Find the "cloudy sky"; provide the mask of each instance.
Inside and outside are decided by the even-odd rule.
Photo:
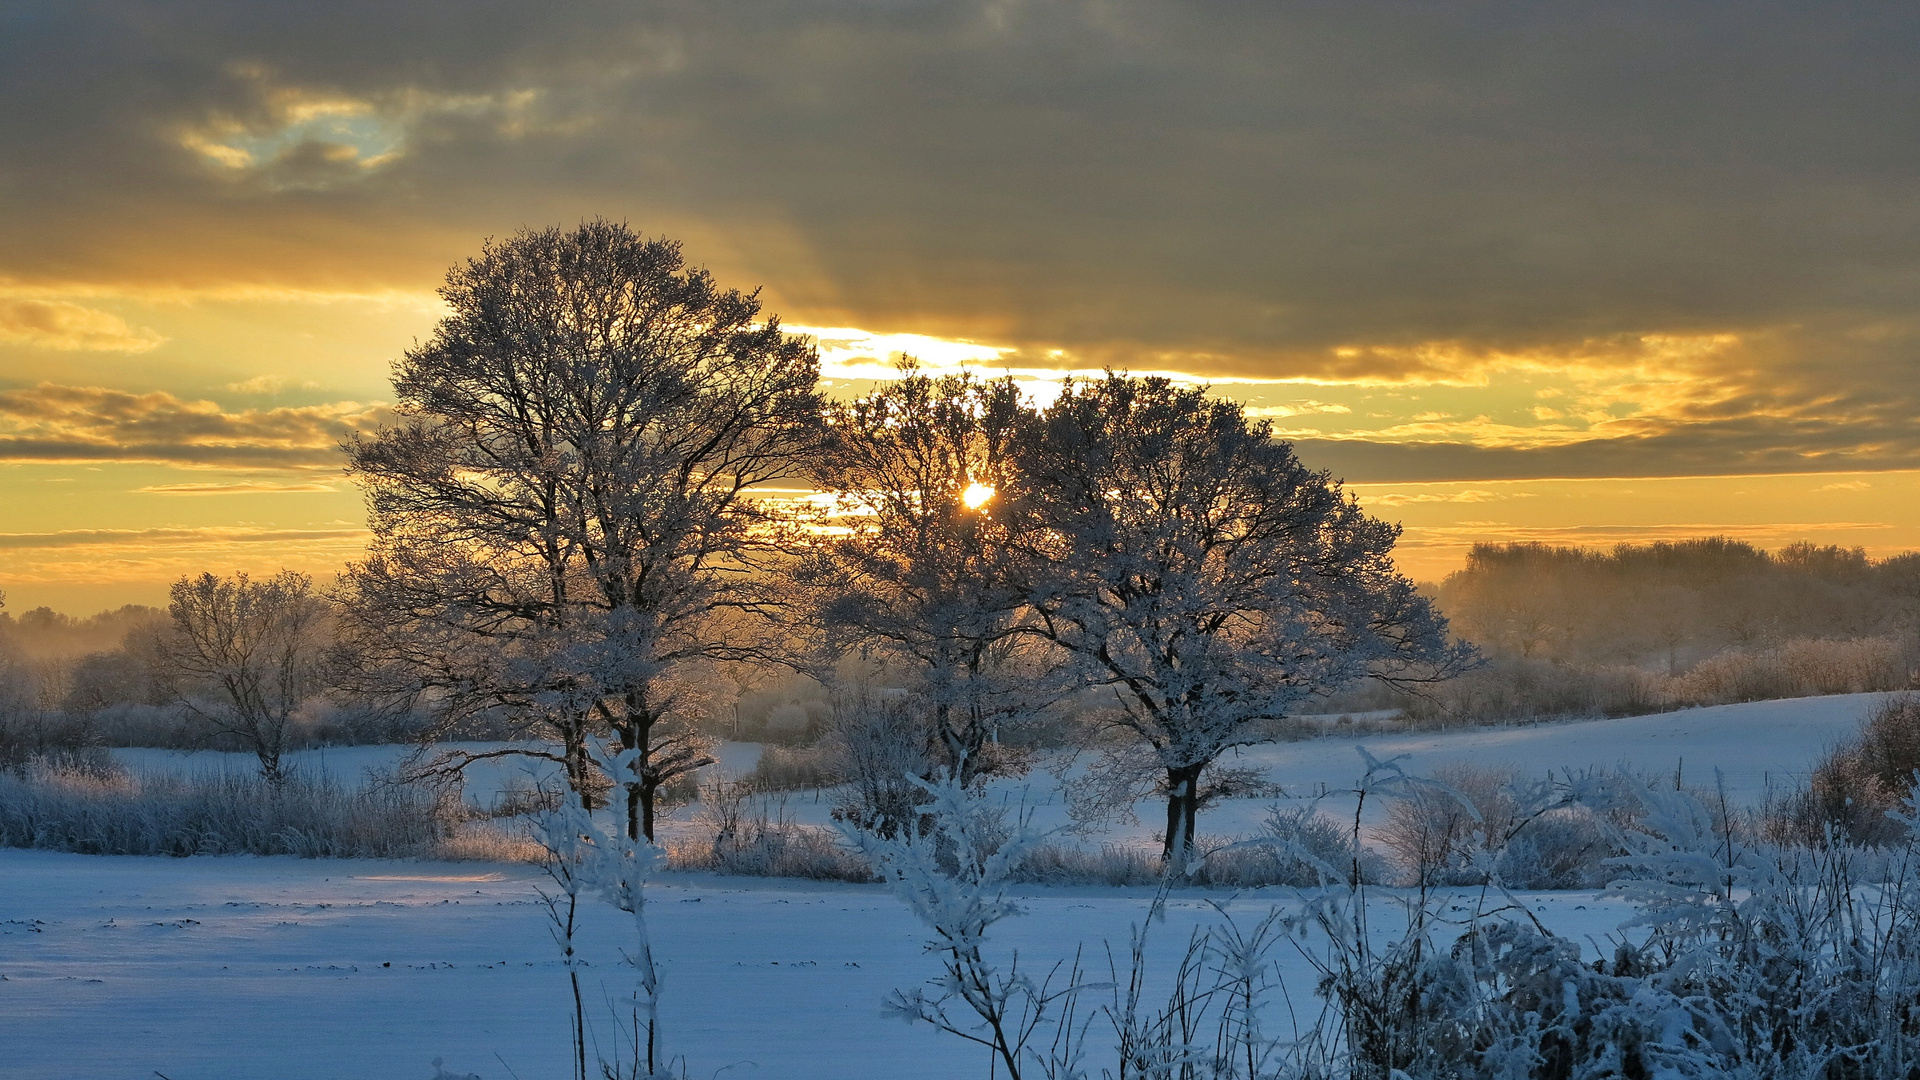
[[[726,284],[762,288],[768,309],[817,338],[837,390],[859,390],[899,351],[1045,383],[1108,365],[1202,380],[1247,404],[1406,531],[1402,561],[1419,577],[1443,576],[1478,538],[1609,543],[1718,532],[1773,546],[1802,538],[1889,553],[1920,546],[1920,14],[1912,3],[1403,3],[865,2],[228,3],[23,1],[0,6],[0,578],[13,611],[44,602],[73,611],[157,598],[184,571],[334,567],[360,544],[359,499],[339,477],[338,434],[382,420],[388,362],[434,325],[440,276],[490,235],[606,215],[679,240]]]

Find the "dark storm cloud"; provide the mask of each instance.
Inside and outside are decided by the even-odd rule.
[[[1688,367],[1715,392],[1662,411],[1659,430],[1580,449],[1447,451],[1464,462],[1531,461],[1610,474],[1646,456],[1717,472],[1844,453],[1915,465],[1912,444],[1892,436],[1866,447],[1842,400],[1870,406],[1873,431],[1920,420],[1913,327],[1920,274],[1920,10],[1909,4],[1659,3],[1582,4],[714,3],[253,4],[19,4],[0,15],[0,274],[27,281],[421,288],[485,234],[603,213],[689,237],[692,255],[740,283],[766,282],[775,307],[796,321],[973,337],[1086,363],[1261,377],[1480,379],[1495,353],[1576,354],[1593,341],[1717,333],[1792,343]],[[1416,360],[1408,350],[1434,342],[1450,360]]]

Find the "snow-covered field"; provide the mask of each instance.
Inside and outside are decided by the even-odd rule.
[[[438,1056],[451,1072],[517,1080],[567,1076],[566,980],[534,890],[544,879],[530,866],[241,858],[149,859],[0,850],[0,1080],[51,1078],[209,1080],[427,1079]],[[670,875],[654,890],[655,945],[665,964],[665,1037],[695,1076],[968,1078],[985,1075],[985,1056],[948,1037],[881,1016],[881,996],[932,974],[917,925],[883,888]],[[1878,696],[1855,695],[1710,708],[1630,719],[1358,739],[1329,738],[1257,749],[1244,754],[1296,798],[1353,783],[1358,741],[1379,757],[1407,752],[1416,773],[1444,763],[1510,764],[1526,772],[1601,764],[1670,774],[1683,759],[1688,782],[1710,783],[1716,766],[1737,798],[1757,797],[1768,782],[1801,776],[1826,748],[1850,733]],[[1140,890],[1020,889],[1027,915],[996,927],[996,944],[1019,949],[1025,966],[1070,958],[1076,945],[1121,944],[1148,904]],[[1603,941],[1628,912],[1584,893],[1528,896],[1543,922],[1577,941]],[[593,907],[587,929],[591,996],[623,987],[625,972],[611,964],[621,925],[608,908]],[[345,778],[393,762],[401,748],[359,747],[305,753],[301,763]],[[1163,954],[1175,954],[1196,922],[1217,916],[1198,893],[1176,898],[1167,924],[1153,931]],[[245,759],[123,750],[122,759],[142,769],[244,767]],[[1249,800],[1204,814],[1203,829],[1219,836],[1253,829],[1265,806]],[[1059,814],[1045,773],[1000,792]],[[1284,955],[1294,993],[1309,994],[1313,981],[1301,959]],[[796,796],[787,811],[799,820],[825,819],[826,804]],[[750,769],[755,747],[728,746],[726,769]],[[1238,899],[1239,910],[1264,909],[1278,894]],[[478,784],[496,788],[517,764]]]
[[[0,850],[0,1079],[14,1080],[277,1080],[428,1080],[436,1056],[452,1071],[501,1080],[566,1077],[568,1049],[566,980],[533,890],[542,878],[525,866],[244,858],[151,859]],[[917,925],[884,889],[673,875],[653,891],[654,948],[665,964],[664,1036],[690,1062],[689,1075],[804,1080],[876,1077],[939,1080],[984,1077],[987,1059],[954,1039],[880,1015],[882,995],[933,974]],[[1076,943],[1124,945],[1149,903],[1141,891],[1026,889],[1020,894],[1029,914],[999,924],[994,941],[1020,950],[1023,966],[1071,958]],[[1542,919],[1567,933],[1600,938],[1622,920],[1625,910],[1579,893],[1529,897]],[[1170,962],[1195,924],[1216,915],[1198,894],[1176,898],[1153,939]],[[612,957],[622,923],[598,904],[588,912],[588,953]],[[596,964],[588,981],[591,995],[625,986],[623,969]],[[1309,995],[1313,981],[1296,955],[1282,951],[1293,993]],[[1264,912],[1268,900],[1246,896],[1236,908]]]

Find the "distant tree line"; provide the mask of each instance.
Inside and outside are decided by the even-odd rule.
[[[1534,543],[1473,546],[1464,568],[1448,576],[1435,593],[1457,632],[1493,654],[1583,664],[1633,664],[1677,675],[1702,660],[1730,649],[1756,649],[1798,639],[1841,640],[1920,631],[1920,554],[1909,553],[1876,562],[1859,549],[1796,543],[1771,553],[1723,536],[1641,545],[1621,544],[1608,551]]]

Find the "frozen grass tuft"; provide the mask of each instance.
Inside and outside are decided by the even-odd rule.
[[[141,775],[38,758],[17,770],[0,772],[0,845],[93,854],[182,856],[212,854],[286,855],[337,858],[535,859],[538,848],[495,827],[461,820],[466,815],[416,788],[388,785],[348,788],[324,776],[295,776],[276,786],[252,774]]]
[[[1138,886],[1159,884],[1163,873],[1163,865],[1157,848],[1107,844],[1095,849],[1045,843],[1036,846],[1010,870],[1009,879],[1016,882],[1049,885]]]

